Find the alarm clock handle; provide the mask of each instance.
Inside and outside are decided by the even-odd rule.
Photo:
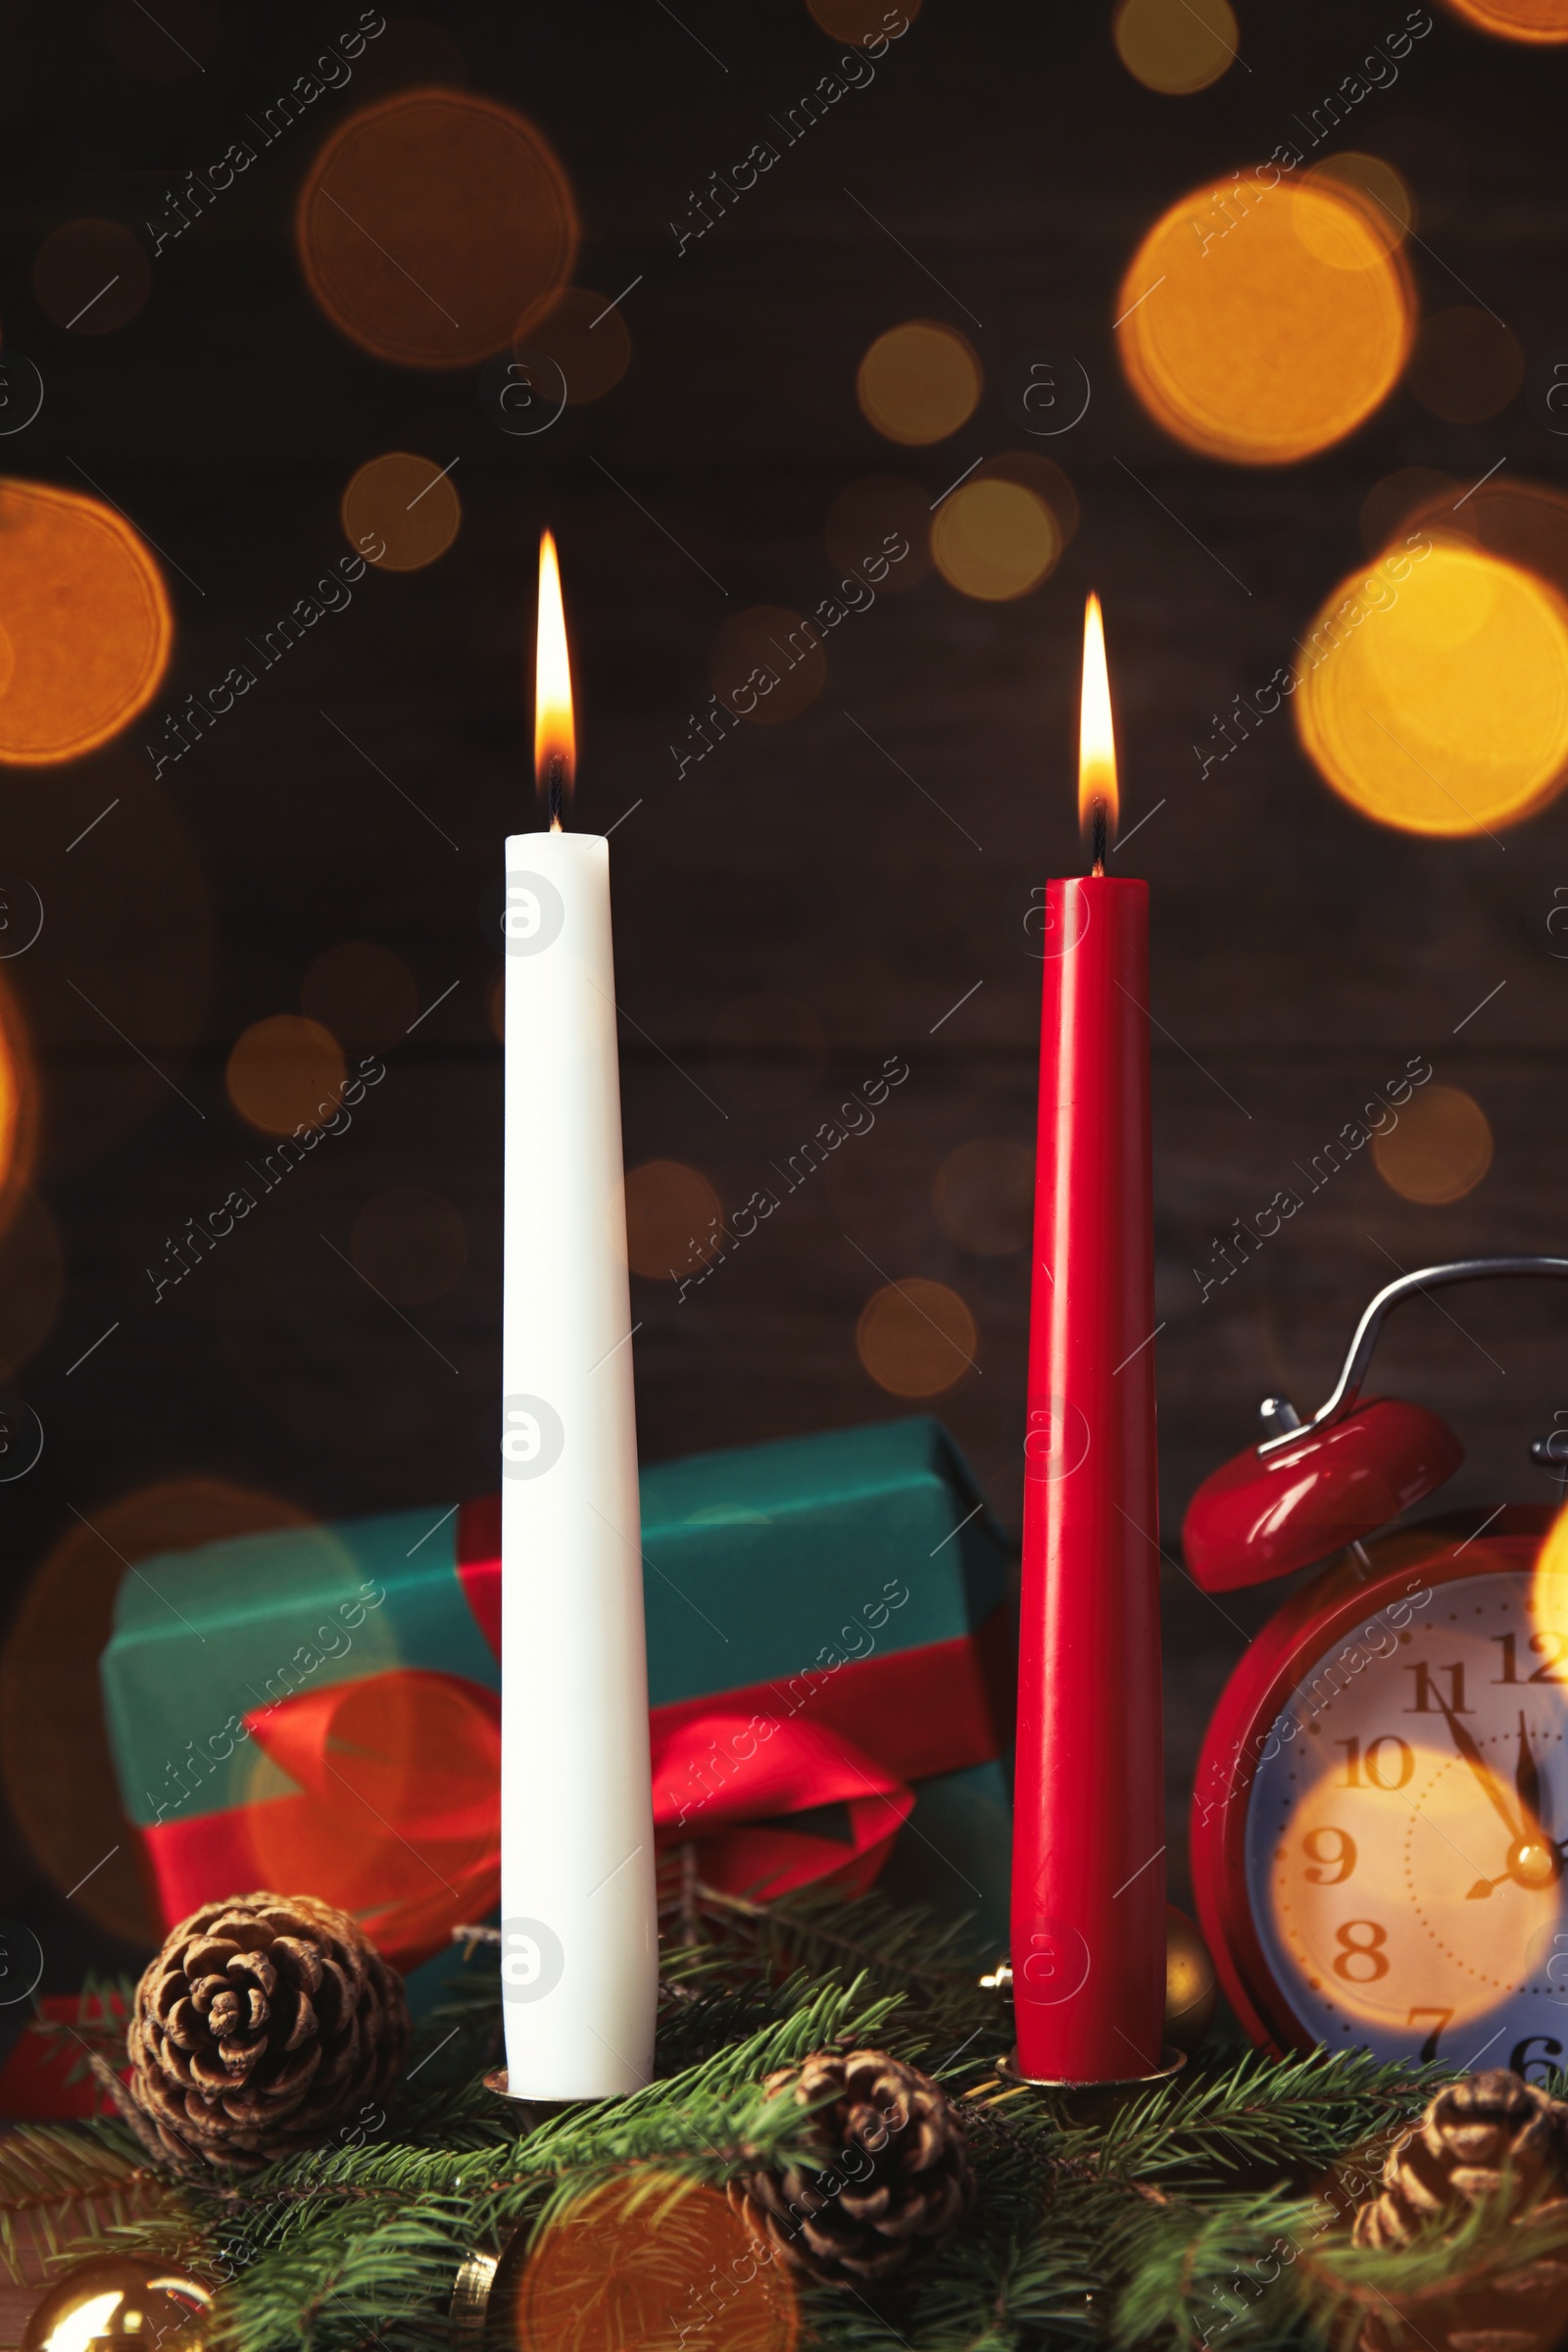
[[[1272,1432],[1255,1448],[1259,1457],[1266,1457],[1300,1438],[1303,1432],[1319,1430],[1348,1413],[1359,1396],[1383,1323],[1395,1307],[1413,1295],[1455,1283],[1504,1276],[1568,1276],[1568,1257],[1524,1254],[1470,1258],[1425,1268],[1401,1276],[1375,1295],[1359,1321],[1341,1375],[1330,1396],[1305,1423],[1287,1400],[1276,1396],[1265,1400],[1262,1410]]]

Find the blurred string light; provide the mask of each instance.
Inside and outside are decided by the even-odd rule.
[[[949,583],[966,595],[982,601],[1004,601],[1022,596],[1041,584],[1053,569],[1061,550],[1061,539],[1050,507],[1026,486],[1000,478],[974,478],[955,491],[939,505],[931,526],[931,551],[937,566]]]
[[[1331,786],[1363,813],[1406,832],[1453,836],[1484,832],[1531,814],[1559,791],[1568,758],[1568,605],[1544,579],[1521,565],[1454,537],[1431,538],[1429,552],[1340,583],[1307,630],[1293,702],[1299,740]]]
[[[1413,223],[1416,203],[1405,179],[1385,157],[1347,149],[1308,169],[1304,184],[1325,185],[1356,205],[1376,243],[1386,252],[1394,252],[1402,244]],[[1315,219],[1309,211],[1301,216],[1297,223],[1305,241],[1333,266],[1343,266],[1338,229],[1326,241],[1319,238]]]
[[[84,1517],[69,1519],[61,1538],[33,1575],[13,1620],[0,1662],[0,1759],[10,1807],[38,1862],[56,1886],[96,1925],[137,1945],[156,1946],[164,1931],[151,1914],[138,1864],[136,1836],[120,1808],[98,1686],[97,1659],[111,1633],[115,1595],[130,1561],[139,1564],[162,1552],[285,1527],[304,1530],[309,1518],[280,1496],[202,1477],[156,1483],[113,1501],[81,1496]],[[169,1777],[155,1795],[175,1799],[183,1786],[197,1810],[201,1773],[188,1768],[194,1742],[223,1730],[220,1718],[184,1727],[171,1740]],[[317,1537],[323,1581],[352,1593],[359,1576],[347,1554],[320,1529]],[[286,1661],[286,1653],[261,1667],[262,1677]],[[378,1620],[370,1616],[366,1633],[373,1641]]]
[[[1032,452],[1015,452],[988,461],[963,484],[939,503],[930,526],[930,550],[941,574],[959,591],[981,601],[1004,601],[1029,593],[1049,576],[1078,522],[1078,501],[1061,467]]]
[[[152,270],[144,245],[131,231],[116,221],[84,218],[56,228],[42,242],[33,265],[32,283],[39,305],[52,321],[66,331],[96,337],[113,332],[138,315],[151,288]]]
[[[461,505],[451,474],[426,458],[398,450],[365,462],[355,472],[344,491],[339,515],[351,547],[358,553],[377,534],[384,543],[384,553],[375,559],[378,569],[397,572],[418,569],[437,560],[453,544],[462,520]]]
[[[378,1052],[404,1036],[419,1011],[418,988],[406,962],[391,950],[366,941],[348,941],[326,951],[311,964],[301,988],[301,1007],[308,1017],[331,1032],[347,1055],[358,1056]]]
[[[264,1134],[290,1135],[298,1127],[323,1125],[333,1117],[346,1080],[345,1062],[337,1039],[318,1023],[305,1017],[283,1014],[257,1021],[242,1034],[229,1054],[225,1075],[228,1097],[241,1117]]]
[[[645,2167],[638,2180],[614,2179],[590,2191],[529,2238],[516,2282],[506,2277],[504,2296],[514,2305],[502,2336],[515,2352],[671,2352],[688,2343],[706,2352],[794,2352],[800,2330],[795,2289],[783,2263],[766,2261],[722,2192]]]
[[[1120,0],[1112,20],[1112,34],[1120,60],[1134,77],[1157,93],[1188,95],[1213,84],[1237,59],[1240,48],[1240,28],[1228,0]]]
[[[560,368],[568,406],[587,405],[607,395],[620,380],[629,367],[632,351],[630,332],[618,305],[606,296],[578,286],[564,289],[545,316],[517,338],[514,347],[519,357],[542,353]]]
[[[356,1267],[382,1295],[401,1304],[422,1304],[443,1295],[459,1281],[468,1261],[468,1238],[465,1220],[451,1201],[427,1188],[401,1185],[377,1196],[361,1211],[352,1228],[349,1252]]]
[[[1402,1199],[1434,1206],[1456,1201],[1474,1190],[1488,1173],[1494,1150],[1492,1131],[1483,1108],[1463,1090],[1438,1084],[1417,1095],[1399,1114],[1397,1125],[1372,1137],[1372,1152],[1380,1177]]]
[[[975,1365],[979,1335],[973,1314],[957,1292],[944,1283],[914,1276],[880,1288],[863,1307],[857,1325],[856,1346],[862,1365],[877,1384],[894,1395],[909,1397],[933,1396],[955,1387]]]
[[[860,575],[864,566],[902,539],[908,552],[889,566],[879,584],[879,591],[902,592],[926,576],[932,566],[929,547],[930,496],[920,485],[903,476],[877,474],[851,483],[833,500],[823,528],[828,557],[843,573]]]
[[[1127,379],[1152,416],[1177,439],[1210,456],[1252,465],[1288,464],[1329,447],[1360,424],[1392,391],[1407,360],[1414,328],[1414,298],[1401,252],[1391,248],[1382,216],[1374,217],[1363,194],[1319,173],[1269,180],[1269,168],[1198,187],[1165,213],[1139,246],[1116,297],[1116,333]]]
[[[17,1000],[9,984],[0,978],[0,1236],[6,1232],[24,1194],[31,1174],[36,1146],[38,1092],[26,1028]]]
[[[1404,538],[1408,519],[1419,510],[1435,503],[1455,513],[1464,486],[1448,474],[1424,466],[1401,467],[1381,478],[1363,500],[1359,519],[1362,542],[1368,558],[1378,559],[1396,538]]]
[[[158,564],[131,523],[100,500],[41,481],[0,479],[0,601],[9,664],[0,698],[0,763],[46,765],[72,760],[109,741],[149,705],[165,675],[172,642],[172,615]]]
[[[943,1160],[932,1183],[932,1207],[942,1230],[960,1247],[979,1255],[1004,1255],[1026,1246],[1032,1234],[1035,1155],[1024,1146],[1004,1137],[983,1137],[958,1147]]]
[[[1502,38],[1526,44],[1548,45],[1568,42],[1568,0],[1446,0],[1451,14],[1474,26]]]
[[[323,145],[306,177],[296,216],[297,245],[307,284],[329,319],[362,347],[384,360],[418,368],[466,368],[512,346],[546,311],[570,280],[579,235],[574,200],[564,169],[536,126],[501,103],[457,90],[429,88],[399,93],[352,115]]]
[[[968,340],[957,329],[930,319],[913,319],[889,329],[875,339],[862,357],[857,375],[857,397],[865,418],[886,438],[907,446],[929,445],[952,435],[970,417],[979,401],[984,379],[980,363]]]
[[[668,1279],[708,1263],[719,1248],[722,1217],[718,1194],[706,1176],[687,1164],[662,1159],[644,1163],[628,1172],[625,1189],[627,1250],[631,1271],[648,1277]]]
[[[735,715],[762,724],[776,724],[798,715],[815,700],[827,678],[821,631],[817,624],[782,608],[759,605],[732,616],[719,626],[710,650],[710,677],[716,695]]]
[[[1485,310],[1461,305],[1441,310],[1422,320],[1408,373],[1409,387],[1423,406],[1447,422],[1474,423],[1495,416],[1514,399],[1524,379],[1525,358],[1515,337],[1502,321]]]

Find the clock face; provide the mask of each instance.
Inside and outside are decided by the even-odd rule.
[[[1507,2066],[1539,2078],[1568,2053],[1568,1627],[1548,1626],[1542,1611],[1568,1617],[1522,1566],[1440,1582],[1413,1606],[1376,1611],[1348,1642],[1336,1638],[1299,1679],[1276,1718],[1253,1776],[1247,1813],[1244,1867],[1253,1922],[1272,1977],[1307,2036],[1333,2047],[1364,2046],[1384,2057],[1437,2057],[1457,2067]]]

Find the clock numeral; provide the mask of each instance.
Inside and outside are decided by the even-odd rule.
[[[1412,1778],[1414,1767],[1412,1749],[1398,1736],[1383,1735],[1369,1742],[1363,1760],[1359,1740],[1353,1736],[1334,1742],[1347,1750],[1346,1778],[1341,1786],[1353,1788],[1365,1785],[1387,1791],[1401,1789]],[[1386,1751],[1396,1750],[1397,1763],[1392,1763]],[[1365,1782],[1360,1778],[1364,1761]]]
[[[1521,2039],[1514,2047],[1508,2061],[1509,2069],[1529,2081],[1544,2081],[1552,2071],[1553,2063],[1562,2057],[1562,2043],[1555,2037],[1538,2034]],[[1539,2046],[1541,2054],[1533,2059],[1530,2053]]]
[[[1568,1654],[1568,1636],[1553,1631],[1542,1631],[1530,1636],[1529,1648],[1544,1661],[1535,1672],[1524,1678],[1518,1674],[1517,1638],[1512,1631],[1490,1637],[1502,1649],[1502,1671],[1493,1682],[1502,1685],[1516,1685],[1523,1679],[1533,1684],[1568,1682],[1568,1672],[1559,1672]]]
[[[1306,1833],[1303,1844],[1310,1863],[1328,1867],[1309,1867],[1304,1874],[1314,1884],[1329,1886],[1341,1884],[1354,1871],[1357,1859],[1356,1843],[1348,1833],[1331,1826],[1323,1826]],[[1335,1851],[1325,1850],[1323,1842],[1326,1838],[1339,1841]]]
[[[1423,2042],[1419,2054],[1420,2063],[1431,2063],[1437,2059],[1439,2038],[1455,2014],[1451,2007],[1420,2006],[1410,2008],[1407,2014],[1407,2024],[1413,2024],[1420,2019],[1429,2018],[1438,2021]]]
[[[1415,1676],[1415,1694],[1412,1704],[1403,1711],[1428,1713],[1434,1711],[1431,1676],[1435,1673],[1448,1676],[1451,1683],[1446,1705],[1447,1712],[1457,1715],[1472,1711],[1465,1704],[1464,1667],[1461,1663],[1432,1668],[1424,1661],[1406,1663],[1403,1670]],[[1445,1703],[1439,1695],[1438,1708]]]
[[[1387,1940],[1387,1929],[1371,1920],[1352,1920],[1342,1924],[1337,1933],[1337,1940],[1343,1948],[1333,1962],[1334,1973],[1351,1984],[1367,1984],[1380,1980],[1389,1973],[1390,1963],[1382,1949]],[[1357,1940],[1356,1931],[1365,1931],[1366,1941]],[[1358,1961],[1366,1963],[1364,1969],[1357,1969],[1352,1964]]]

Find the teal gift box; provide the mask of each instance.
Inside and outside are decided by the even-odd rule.
[[[662,1849],[687,1848],[706,1882],[733,1893],[774,1894],[817,1882],[868,1885],[947,1917],[971,1916],[977,1951],[1004,1949],[1011,1844],[1005,1752],[1012,1675],[1008,1548],[956,1445],[936,1420],[920,1418],[679,1459],[644,1470],[641,1491],[655,1809]],[[100,1672],[118,1779],[167,1926],[208,1901],[260,1886],[318,1894],[354,1912],[400,1966],[413,1967],[448,1945],[453,1927],[484,1919],[497,1901],[500,1572],[497,1497],[445,1512],[412,1512],[263,1534],[150,1558],[123,1580]]]

